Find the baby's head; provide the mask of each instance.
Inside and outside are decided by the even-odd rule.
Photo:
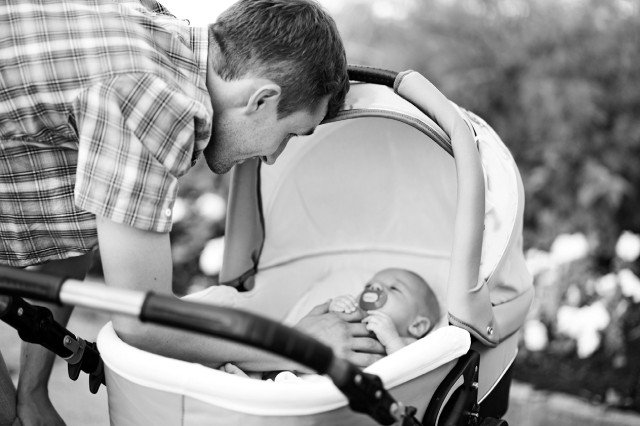
[[[419,338],[423,336],[433,328],[440,318],[440,308],[436,297],[430,286],[418,275],[408,270],[395,268],[390,268],[378,272],[368,281],[360,298],[360,306],[366,310],[376,309],[390,316],[393,321],[400,336]],[[375,303],[376,298],[379,302]]]

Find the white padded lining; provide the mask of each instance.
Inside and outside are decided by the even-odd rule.
[[[132,382],[148,388],[184,395],[211,404],[235,411],[264,416],[291,416],[315,414],[335,409],[347,405],[347,400],[328,378],[317,376],[294,382],[279,382],[255,380],[226,373],[197,364],[176,360],[145,352],[124,343],[120,340],[109,323],[101,331],[98,337],[98,346],[106,366],[118,375]],[[366,371],[379,375],[386,387],[392,388],[430,371],[465,354],[470,348],[469,332],[453,326],[446,326],[435,331],[414,343],[370,366]],[[142,411],[146,407],[137,407]]]

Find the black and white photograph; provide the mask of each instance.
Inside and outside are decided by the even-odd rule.
[[[217,425],[625,426],[640,426],[640,3],[634,0],[0,0],[0,426],[194,426]]]

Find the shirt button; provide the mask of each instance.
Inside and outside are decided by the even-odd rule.
[[[165,215],[167,216],[171,216],[172,212],[172,210],[168,208],[165,211]]]

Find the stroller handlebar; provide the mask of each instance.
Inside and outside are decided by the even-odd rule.
[[[55,303],[60,304],[60,292],[66,278],[5,266],[0,265],[1,290],[1,294],[32,298]]]
[[[332,349],[313,338],[287,326],[263,317],[236,309],[219,306],[213,306],[179,300],[172,296],[148,293],[141,309],[140,316],[141,321],[186,329],[239,342],[258,348],[270,351],[309,367],[322,374],[326,373],[334,358]]]
[[[96,309],[108,312],[138,317],[142,321],[201,333],[211,336],[224,338],[265,350],[284,357],[306,366],[321,374],[327,374],[348,399],[352,409],[369,415],[381,424],[388,425],[405,418],[405,413],[411,414],[409,408],[404,410],[402,404],[397,403],[384,387],[379,377],[364,372],[349,362],[335,356],[331,348],[312,337],[297,330],[261,316],[235,309],[181,300],[173,296],[113,288],[100,284],[61,278],[35,272],[0,266],[0,294],[20,296],[46,301]]]
[[[349,80],[367,83],[380,84],[393,88],[399,72],[389,70],[358,65],[349,65],[348,70]]]

